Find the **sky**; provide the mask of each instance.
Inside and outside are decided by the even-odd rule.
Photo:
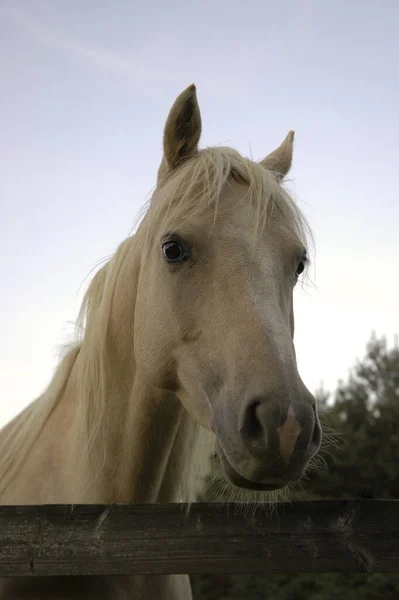
[[[203,124],[202,146],[228,145],[258,160],[277,147],[291,128],[296,132],[295,156],[288,186],[310,222],[315,238],[315,252],[310,272],[311,282],[295,289],[296,349],[301,377],[312,392],[322,384],[331,392],[364,352],[372,331],[392,342],[399,329],[399,204],[397,184],[399,115],[399,3],[395,0],[372,1],[312,0],[249,1],[227,0],[129,2],[125,0],[0,0],[0,250],[2,255],[0,309],[0,427],[44,390],[57,364],[60,347],[73,338],[74,321],[93,269],[130,233],[140,208],[152,192],[161,155],[163,126],[173,100],[188,84],[196,83]]]

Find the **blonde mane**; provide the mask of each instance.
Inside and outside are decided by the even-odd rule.
[[[46,391],[40,396],[34,400],[18,415],[1,430],[0,445],[0,497],[6,491],[21,468],[30,450],[37,439],[46,423],[57,406],[64,390],[80,350],[79,346],[75,345],[69,348],[66,354],[61,360]]]
[[[278,211],[283,222],[306,247],[310,231],[302,213],[271,172],[229,148],[220,147],[201,150],[181,167],[160,182],[146,208],[146,215],[138,233],[122,242],[113,256],[94,276],[84,297],[78,320],[79,343],[70,348],[58,367],[50,384],[44,394],[26,408],[22,415],[7,425],[0,440],[0,496],[18,473],[28,453],[57,404],[62,394],[78,355],[78,404],[75,418],[79,428],[77,455],[89,455],[100,450],[102,455],[96,462],[105,463],[108,441],[107,427],[109,408],[107,401],[107,393],[116,363],[114,357],[110,355],[107,340],[111,310],[117,281],[125,261],[138,251],[135,244],[136,236],[144,234],[143,242],[148,244],[164,222],[172,218],[176,222],[181,222],[197,213],[213,210],[215,215],[219,209],[221,194],[232,178],[247,184],[247,198],[254,208],[254,218],[253,229],[255,234],[266,227],[268,218],[274,211]],[[192,440],[197,438],[200,428],[193,421],[189,444],[193,446],[187,459],[190,480],[197,477],[189,467],[189,461],[196,452]],[[119,337],[124,340],[123,348],[132,344],[133,337],[129,327],[126,322],[119,323]],[[187,495],[194,484],[186,480]],[[118,418],[123,422],[123,407],[120,406]]]

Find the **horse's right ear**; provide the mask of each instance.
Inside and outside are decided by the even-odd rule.
[[[173,170],[180,166],[184,161],[194,155],[198,150],[198,144],[201,134],[201,117],[196,92],[196,88],[193,83],[181,93],[175,101],[171,109],[165,125],[163,143],[163,159],[158,172],[158,184],[168,172]]]
[[[273,152],[261,161],[261,165],[274,173],[278,181],[281,181],[287,174],[291,168],[293,153],[294,131],[290,131],[280,146]]]

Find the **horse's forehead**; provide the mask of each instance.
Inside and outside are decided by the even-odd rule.
[[[255,193],[244,180],[230,177],[221,189],[218,197],[211,200],[207,197],[205,185],[203,195],[196,193],[195,198],[188,195],[184,201],[176,200],[168,194],[168,187],[160,189],[160,194],[156,199],[158,203],[156,207],[157,217],[155,223],[151,218],[153,231],[159,237],[168,233],[175,233],[195,239],[200,236],[203,240],[211,238],[216,244],[218,240],[224,243],[235,238],[243,244],[248,244],[252,246],[271,247],[277,250],[284,246],[302,246],[295,229],[289,222],[289,210],[279,205],[285,201],[271,195],[272,191],[266,188],[263,196],[261,188]]]
[[[221,247],[229,248],[232,243],[235,248],[265,249],[267,247],[277,250],[281,245],[282,249],[292,246],[301,246],[301,243],[291,230],[287,227],[277,215],[271,215],[263,225],[257,222],[256,210],[248,204],[243,203],[232,206],[224,205],[220,202],[216,207],[208,207],[201,211],[195,211],[191,214],[170,213],[167,218],[162,220],[154,231],[155,237],[161,240],[166,234],[176,234],[188,242],[210,245],[214,248]]]
[[[213,234],[225,230],[233,230],[237,228],[243,230],[252,228],[256,210],[246,198],[248,187],[240,185],[238,189],[234,186],[225,186],[219,198],[212,201],[198,199],[197,204],[180,204],[174,205],[173,200],[169,203],[167,198],[165,203],[162,218],[158,221],[161,228],[168,231],[177,230],[203,230]]]

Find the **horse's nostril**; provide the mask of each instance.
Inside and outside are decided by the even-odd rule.
[[[258,435],[262,435],[264,433],[264,429],[262,425],[257,411],[259,404],[257,401],[251,408],[252,413],[251,424],[253,430],[253,434],[254,436]]]
[[[312,448],[316,447],[317,448],[319,447],[321,440],[321,428],[318,421],[316,413],[315,414],[316,418],[311,439],[310,446]]]
[[[246,408],[240,432],[245,444],[253,451],[264,452],[267,442],[266,433],[261,421],[258,411],[261,403],[258,401],[253,401]]]

